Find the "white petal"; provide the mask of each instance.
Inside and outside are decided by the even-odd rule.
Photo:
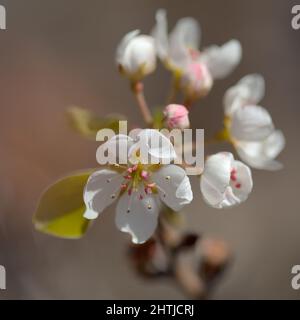
[[[239,86],[247,88],[249,91],[249,104],[256,104],[260,102],[263,98],[265,94],[265,81],[263,77],[259,74],[251,74],[242,78],[238,83]]]
[[[178,21],[171,34],[170,35],[170,42],[171,48],[176,46],[178,42],[180,42],[184,44],[186,48],[192,48],[198,50],[200,46],[200,42],[201,30],[198,21],[193,18],[189,17],[186,17],[179,20]]]
[[[219,205],[222,201],[224,197],[223,196],[223,192],[221,192],[217,189],[215,185],[212,185],[208,179],[203,175],[202,175],[200,179],[200,188],[203,198],[207,204],[213,207],[218,208],[219,208]]]
[[[205,163],[204,171],[202,176],[206,178],[207,180],[218,192],[223,193],[229,184],[230,180],[230,175],[232,164],[234,159],[232,154],[228,152],[222,152],[209,156]]]
[[[117,63],[122,65],[123,63],[124,56],[127,45],[129,44],[131,40],[135,38],[140,32],[139,30],[135,30],[126,34],[121,41],[117,49],[116,54],[116,59]]]
[[[239,188],[236,188],[233,186],[235,196],[242,202],[246,200],[247,199],[249,194],[251,193],[253,186],[252,174],[250,168],[243,163],[239,161],[234,161],[234,169],[235,169],[237,173],[238,181],[234,182],[239,184]]]
[[[216,154],[209,157],[206,161],[204,171],[201,177],[200,182],[200,187],[204,200],[210,205],[216,208],[221,208],[222,203],[224,199],[224,195],[229,185],[230,181],[230,174],[232,166],[233,160],[233,154],[225,152],[221,152]]]
[[[166,205],[175,211],[180,211],[185,205],[190,203],[193,199],[193,195],[189,179],[186,174],[186,173],[181,167],[174,165],[168,165],[164,166],[152,175],[152,180],[156,183],[158,187],[158,191],[161,199]]]
[[[137,142],[130,148],[129,152],[129,156],[132,162],[135,154],[139,150],[141,155],[139,161],[144,164],[156,164],[160,162],[165,164],[169,164],[172,161],[177,157],[174,147],[168,138],[162,134],[158,130],[152,129],[145,129],[140,132],[137,136]]]
[[[98,148],[96,157],[99,164],[105,165],[110,164],[127,164],[128,162],[128,152],[130,148],[133,144],[133,139],[126,135],[120,134],[114,136],[106,142],[104,143]],[[107,163],[102,163],[106,161]]]
[[[234,86],[228,89],[225,94],[223,103],[224,101],[225,114],[229,116],[233,114],[237,109],[248,104],[249,105],[255,105],[261,101],[265,93],[265,83],[264,79],[261,75],[257,74],[252,74],[244,77]]]
[[[168,56],[169,45],[168,44],[168,28],[166,15],[166,11],[162,9],[161,9],[157,11],[156,16],[156,25],[153,30],[151,34],[155,40],[156,48],[158,56],[162,61],[166,60]]]
[[[200,27],[198,23],[195,19],[191,18],[181,18],[177,23],[170,35],[169,42],[169,55],[171,64],[175,65],[179,70],[183,70],[192,62],[192,58],[190,53],[190,49],[198,50],[199,46],[200,38]]]
[[[268,111],[262,107],[258,106],[251,105],[247,105],[238,109],[233,115],[231,125],[230,132],[232,136],[237,140],[244,141],[255,141],[262,140],[269,136],[273,132],[274,128],[273,122],[271,117]]]
[[[239,41],[235,40],[231,40],[221,46],[212,46],[204,50],[201,56],[201,60],[206,63],[214,79],[220,79],[225,77],[229,75],[239,63],[241,59],[242,55],[242,49]]]
[[[159,207],[158,203],[153,195],[145,196],[142,201],[138,197],[138,193],[134,193],[130,196],[126,193],[124,193],[118,202],[116,210],[116,216],[115,221],[118,229],[124,232],[131,234],[133,242],[137,244],[143,243],[147,241],[153,234],[157,226],[158,221]],[[130,212],[128,212],[128,208],[130,208]]]
[[[249,168],[241,162],[233,160],[232,154],[228,153],[218,153],[208,158],[205,167],[205,169],[201,177],[200,184],[200,188],[204,199],[206,203],[215,208],[223,208],[235,206],[246,200],[252,189],[252,181],[251,172]],[[231,177],[232,170],[236,170],[236,179],[234,182]]]
[[[97,218],[99,214],[103,212],[103,210],[113,203],[116,198],[118,197],[123,179],[122,175],[117,172],[106,169],[94,172],[89,178],[84,191],[84,201],[86,205],[87,210],[83,216],[88,219],[93,219]]]
[[[134,76],[136,73],[143,72],[143,76],[152,72],[153,72],[156,66],[156,55],[155,44],[154,40],[151,36],[143,35],[139,35],[132,39],[128,44],[124,51],[124,54],[122,60],[122,66],[126,72]]]
[[[237,145],[237,151],[241,159],[246,163],[252,167],[258,169],[262,169],[274,171],[282,168],[282,164],[278,161],[274,160],[284,148],[285,144],[285,140],[284,136],[280,130],[276,130],[265,140],[258,142],[239,142]]]

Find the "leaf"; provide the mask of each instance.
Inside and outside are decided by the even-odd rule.
[[[58,181],[49,187],[42,196],[35,214],[33,218],[33,222],[36,229],[41,232],[62,238],[75,239],[81,238],[85,233],[90,225],[90,221],[84,218],[83,215],[86,209],[83,199],[83,191],[89,177],[92,174],[93,170],[89,170],[84,172],[80,172],[70,176],[68,176]]]
[[[121,115],[113,115],[103,118],[102,118],[86,109],[77,106],[73,106],[67,109],[67,117],[73,129],[84,137],[95,140],[98,130],[106,128],[111,129],[117,134],[119,130],[119,121],[125,119],[125,117]]]

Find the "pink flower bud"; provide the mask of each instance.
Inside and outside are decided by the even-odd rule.
[[[171,104],[165,108],[164,113],[166,120],[167,126],[171,129],[175,128],[184,129],[188,128],[190,125],[188,114],[189,113],[187,109],[183,105]]]
[[[213,80],[211,75],[207,67],[204,63],[198,62],[192,62],[187,68],[184,73],[182,77],[181,84],[182,89],[187,97],[194,99],[202,97],[207,95],[211,89],[213,84]]]

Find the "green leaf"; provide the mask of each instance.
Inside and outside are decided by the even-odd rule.
[[[85,233],[89,227],[90,221],[84,218],[83,215],[86,209],[83,199],[83,191],[89,177],[92,174],[93,170],[89,170],[84,172],[80,172],[70,176],[68,176],[58,181],[49,187],[42,196],[35,214],[33,218],[33,222],[36,229],[41,232],[62,238],[75,239],[81,238]]]
[[[97,132],[101,129],[105,128],[112,129],[117,134],[119,130],[119,121],[125,119],[125,117],[121,115],[113,115],[103,118],[102,118],[86,109],[75,106],[71,106],[67,111],[67,117],[72,128],[77,132],[83,136],[87,138],[95,140]]]

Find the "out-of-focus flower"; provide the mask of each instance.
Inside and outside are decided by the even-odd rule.
[[[213,80],[212,76],[207,67],[205,63],[194,62],[189,65],[183,74],[181,80],[181,86],[183,90],[187,97],[193,100],[206,96],[210,91],[213,85]]]
[[[220,209],[237,205],[245,201],[252,190],[253,185],[251,171],[248,166],[239,161],[235,160],[232,154],[227,152],[221,152],[208,157],[207,162],[206,160],[204,171],[201,177],[200,184],[200,188],[204,199],[210,206]]]
[[[156,51],[155,47],[154,40],[151,36],[145,35],[140,35],[140,30],[135,30],[125,35],[118,47],[116,54],[116,59],[120,72],[126,76],[133,81],[138,81],[154,71],[156,67]]]
[[[249,75],[240,80],[238,84],[228,90],[225,95],[224,101],[225,113],[227,120],[225,121],[230,138],[237,151],[238,154],[242,160],[253,168],[271,170],[277,170],[282,168],[282,164],[275,160],[275,159],[285,147],[285,139],[283,134],[280,130],[276,130],[271,117],[268,111],[262,107],[257,105],[264,95],[265,88],[263,78],[258,75]]]
[[[181,79],[181,85],[182,89],[188,97],[195,98],[206,95],[210,90],[213,84],[213,79],[220,79],[229,75],[241,60],[242,50],[240,43],[236,40],[231,40],[223,45],[219,46],[214,45],[203,50],[202,52],[199,50],[201,29],[197,21],[192,18],[183,18],[178,21],[172,32],[168,36],[168,28],[166,14],[165,10],[159,10],[156,15],[156,25],[152,33],[155,40],[157,52],[159,57],[169,70],[170,69],[177,77]]]
[[[189,128],[190,125],[189,116],[188,117],[189,112],[186,107],[182,105],[174,104],[170,104],[165,108],[164,113],[166,120],[167,126],[172,129],[177,128],[184,130],[183,129]]]
[[[163,203],[175,211],[181,210],[184,206],[192,201],[193,195],[189,179],[184,171],[181,167],[174,165],[158,165],[144,164],[140,162],[136,164],[131,163],[132,155],[132,151],[136,152],[137,147],[137,143],[129,137],[119,139],[116,135],[112,142],[109,139],[106,143],[117,143],[119,146],[126,143],[125,147],[128,152],[128,165],[124,167],[120,165],[114,166],[100,170],[92,174],[87,183],[84,193],[84,199],[87,209],[84,216],[88,219],[94,219],[116,200],[118,199],[116,210],[116,217],[115,221],[118,228],[123,232],[131,234],[133,243],[143,243],[149,239],[153,234],[156,228],[158,221],[158,217],[162,203]],[[153,148],[149,145],[148,150],[149,154],[160,155],[164,159],[168,156],[173,160],[175,152],[170,141],[169,150],[174,150],[166,155],[164,150]],[[166,139],[162,134],[155,130],[149,129],[145,129],[140,132],[138,137],[146,141],[150,136],[157,135],[157,138]]]
[[[242,78],[238,83],[227,90],[224,96],[223,103],[224,101],[224,111],[226,116],[230,116],[238,109],[243,106],[248,105],[257,105],[263,98],[265,94],[265,83],[264,79],[261,75],[257,74],[251,74]]]

